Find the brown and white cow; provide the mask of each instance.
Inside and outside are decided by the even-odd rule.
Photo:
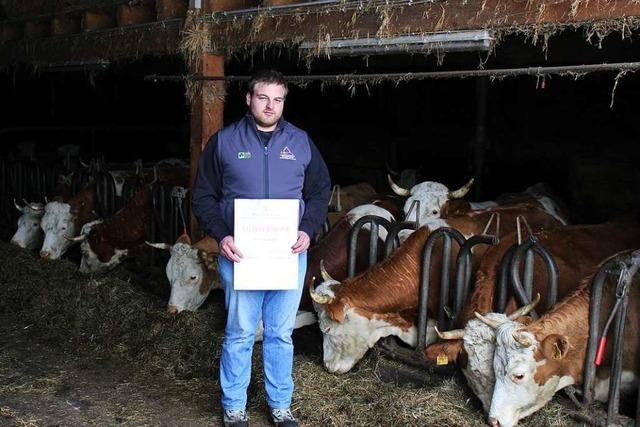
[[[512,314],[513,302],[507,310],[508,315],[497,313],[492,313],[495,290],[500,263],[508,248],[515,242],[516,236],[512,235],[502,240],[500,245],[488,249],[478,267],[474,289],[461,315],[461,325],[466,325],[464,329],[445,332],[440,337],[451,340],[434,344],[426,349],[427,360],[435,361],[444,354],[451,364],[457,360],[471,388],[481,401],[485,410],[489,411],[494,382],[494,375],[492,366],[495,344],[495,335],[494,330],[475,318],[473,312],[479,312],[492,321],[501,322],[508,320],[517,320],[523,314],[518,311]],[[558,298],[567,297],[578,285],[580,279],[590,273],[605,259],[615,253],[625,249],[640,246],[640,228],[619,223],[606,223],[597,225],[573,225],[544,231],[537,234],[538,241],[545,247],[554,258],[558,269]],[[542,295],[541,313],[547,311],[547,276],[539,262],[534,270],[533,291]]]
[[[22,213],[17,222],[18,228],[15,233],[10,242],[20,247],[31,250],[39,249],[42,245],[44,235],[40,225],[41,220],[44,214],[44,205],[41,203],[29,203],[25,201],[25,206],[18,205],[14,198],[14,204],[17,210]]]
[[[421,227],[407,239],[399,249],[379,264],[353,278],[341,282],[327,278],[314,292],[310,287],[311,294],[323,334],[324,364],[329,371],[337,373],[348,372],[380,338],[391,335],[397,336],[410,345],[416,345],[415,320],[418,303],[421,252],[430,231],[427,227]],[[555,219],[536,204],[522,204],[503,206],[481,211],[472,211],[448,219],[447,225],[457,229],[467,237],[481,233],[493,213],[501,213],[501,227],[514,230],[517,216],[524,214],[533,227],[552,227],[560,225]],[[434,318],[438,310],[439,298],[439,286],[433,286],[430,291],[428,312],[430,318]],[[439,279],[441,272],[441,252],[436,245],[430,275],[433,284]],[[435,333],[432,326],[429,330],[428,343],[435,341]],[[454,245],[451,265],[446,268],[453,268],[458,248]],[[480,256],[486,248],[478,246],[476,253]]]
[[[74,243],[72,238],[77,236],[79,232],[86,223],[96,219],[96,216],[94,212],[96,200],[96,189],[95,185],[89,185],[66,202],[54,201],[47,203],[45,207],[45,213],[41,222],[41,226],[45,234],[44,242],[40,252],[40,256],[45,259],[59,259],[69,248]]]
[[[77,242],[81,242],[81,250],[82,256],[79,272],[88,273],[106,271],[116,266],[128,257],[143,253],[149,248],[144,243],[150,237],[151,217],[151,198],[149,186],[141,187],[128,204],[118,211],[108,221],[93,221],[84,225],[79,236],[72,239]]]
[[[150,246],[164,250],[169,250],[171,255],[166,267],[166,274],[171,286],[171,294],[166,310],[171,314],[176,314],[185,310],[190,311],[195,311],[202,305],[212,289],[220,289],[220,284],[216,268],[217,244],[214,239],[208,236],[193,244],[187,235],[181,235],[174,245],[163,243],[146,243]]]
[[[217,268],[218,245],[209,235],[192,245],[190,238],[186,235],[181,235],[174,245],[162,243],[146,243],[150,246],[164,250],[169,250],[171,255],[166,268],[166,273],[171,286],[171,293],[167,308],[168,313],[177,314],[183,311],[195,311],[202,305],[211,291],[215,289],[221,289]],[[298,311],[294,329],[313,324],[317,321],[313,313],[306,311]],[[262,341],[263,329],[262,322],[259,323],[256,333],[256,341]]]
[[[495,330],[496,342],[493,364],[496,379],[489,412],[489,424],[493,426],[510,427],[516,425],[519,420],[533,413],[545,405],[557,391],[569,385],[582,383],[589,330],[589,315],[591,275],[582,281],[579,288],[571,295],[559,303],[548,313],[527,325],[511,320],[496,322],[477,316]],[[635,277],[629,291],[629,305],[624,336],[622,390],[635,388],[640,370],[640,364],[637,355],[640,345],[637,328],[640,323],[640,278]],[[612,362],[612,345],[607,346],[604,363],[598,368],[601,372],[597,375],[596,398],[603,401],[607,390],[609,379],[606,373]],[[602,326],[615,302],[616,278],[605,286],[600,322]],[[633,278],[640,264],[640,250],[632,253],[624,252],[630,258],[628,275]]]
[[[329,233],[308,251],[307,268],[305,279],[305,287],[309,286],[314,278],[321,279],[320,264],[324,259],[324,266],[330,275],[338,280],[344,280],[347,276],[348,242],[349,234],[355,223],[364,216],[373,215],[381,217],[391,222],[395,222],[397,217],[400,213],[400,198],[386,196],[370,203],[353,208],[330,229]],[[365,225],[358,235],[356,257],[356,273],[362,272],[368,265],[368,249],[370,232],[369,225]],[[386,238],[387,232],[384,228],[379,227],[379,254],[382,255],[383,244]],[[307,310],[313,309],[308,293],[304,292],[302,299],[301,308]]]

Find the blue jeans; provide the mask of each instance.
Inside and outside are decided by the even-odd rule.
[[[303,288],[307,256],[305,252],[299,255],[299,284],[297,290],[278,290],[268,291],[244,290],[234,291],[233,286],[233,263],[222,255],[218,256],[218,268],[222,285],[225,293],[225,303],[227,310],[227,318],[220,365],[220,382],[222,390],[222,405],[225,410],[246,409],[247,389],[250,381],[251,371],[252,353],[256,328],[261,317],[264,325],[263,348],[264,375],[267,402],[271,408],[286,408],[290,406],[294,386],[292,377],[293,349],[292,334]]]

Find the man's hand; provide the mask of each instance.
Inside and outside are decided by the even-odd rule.
[[[219,245],[220,247],[221,254],[231,261],[236,262],[240,262],[243,256],[242,254],[235,245],[233,235],[228,235],[222,239]]]
[[[310,238],[305,231],[298,231],[298,237],[296,242],[292,247],[292,251],[295,255],[296,254],[306,251],[309,247],[310,243]]]

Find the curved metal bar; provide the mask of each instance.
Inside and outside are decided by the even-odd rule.
[[[96,210],[101,217],[108,218],[112,216],[115,211],[116,203],[116,195],[115,184],[113,178],[109,172],[100,171],[95,174],[96,196]]]
[[[151,192],[153,219],[153,229],[163,241],[169,241],[169,236],[167,232],[170,219],[170,202],[171,204],[170,195],[170,191],[164,183],[160,181],[157,181],[152,184]]]
[[[418,343],[415,351],[422,354],[417,357],[424,357],[423,351],[426,346],[426,330],[428,318],[428,307],[430,284],[430,279],[429,275],[431,266],[431,257],[433,249],[437,240],[446,234],[461,246],[463,246],[466,240],[462,234],[457,230],[447,227],[443,227],[432,232],[427,239],[422,254],[422,268],[420,282],[420,288],[418,313]],[[440,297],[441,302],[438,317],[440,317],[440,312],[444,311],[444,306],[447,302]],[[445,264],[442,264],[445,270]]]
[[[480,235],[470,237],[462,246],[458,254],[456,261],[456,273],[455,282],[454,305],[453,314],[454,312],[454,320],[458,318],[468,295],[471,286],[472,252],[473,247],[480,244],[496,245],[499,241],[498,237],[494,235]]]
[[[527,296],[519,276],[519,271],[520,261],[527,251],[532,250],[542,258],[547,268],[548,276],[548,290],[547,307],[551,307],[557,301],[557,266],[554,259],[547,250],[531,239],[528,239],[515,250],[510,265],[510,270],[511,284],[517,301],[522,305],[528,304],[532,301]],[[533,318],[537,319],[539,314],[533,309],[530,313]]]
[[[413,221],[404,221],[406,222],[394,223],[391,228],[388,232],[387,237],[385,241],[385,245],[384,250],[385,257],[389,256],[400,244],[398,236],[399,232],[406,229],[415,230],[419,228],[417,223]]]
[[[494,308],[497,313],[504,313],[506,308],[508,291],[509,277],[509,268],[515,251],[519,245],[516,242],[509,248],[503,257],[500,266],[499,275],[496,293],[496,304]]]
[[[586,405],[590,405],[593,401],[595,381],[595,364],[594,362],[597,350],[599,335],[599,320],[600,310],[602,303],[602,295],[604,286],[609,270],[616,265],[616,260],[610,260],[598,271],[593,280],[591,285],[590,296],[589,321],[589,336],[585,361],[583,384],[583,394]]]
[[[374,215],[366,215],[359,219],[354,225],[350,231],[349,236],[348,267],[347,273],[349,278],[355,276],[356,264],[357,239],[360,231],[365,224],[371,223],[371,235],[373,236],[375,231],[375,237],[370,237],[369,264],[371,266],[375,264],[377,257],[377,248],[378,226],[382,226],[389,232],[392,224],[384,218]],[[375,249],[372,249],[372,243],[375,239]]]

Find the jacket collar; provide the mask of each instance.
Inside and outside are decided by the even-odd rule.
[[[246,112],[245,118],[251,127],[257,131],[257,125],[253,116],[250,112]],[[288,122],[281,117],[281,118],[278,122],[273,132],[277,132],[281,131],[287,126]]]

